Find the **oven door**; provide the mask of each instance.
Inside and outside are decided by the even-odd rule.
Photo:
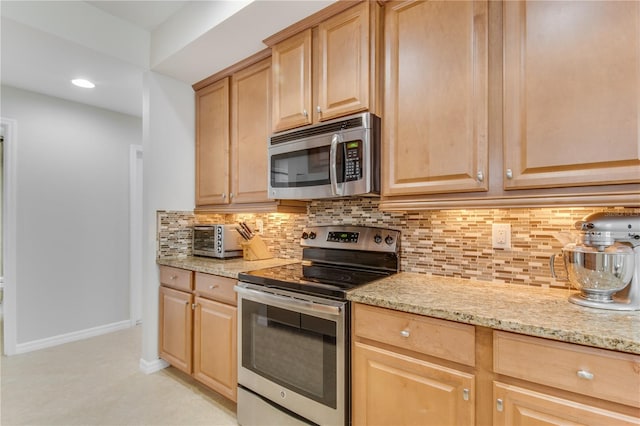
[[[347,363],[346,332],[347,302],[329,300],[257,286],[241,282],[234,288],[238,294],[239,317],[238,322],[238,381],[240,386],[254,394],[260,399],[268,401],[266,405],[272,409],[284,413],[288,410],[303,418],[317,424],[345,425],[347,413],[346,405]],[[244,426],[251,426],[249,414],[258,410],[257,404],[243,405],[244,398],[238,400],[238,422]]]

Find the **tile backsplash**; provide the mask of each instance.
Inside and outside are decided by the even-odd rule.
[[[380,212],[377,199],[359,198],[355,199],[311,201],[305,214],[246,214],[202,215],[191,212],[158,211],[158,257],[191,256],[191,226],[195,223],[233,223],[242,220],[254,227],[258,218],[264,222],[263,237],[273,254],[283,258],[300,258],[302,252],[297,241],[305,225],[351,224],[393,228],[402,231],[400,254],[402,271],[537,286],[567,287],[567,281],[552,279],[549,268],[549,256],[559,252],[563,244],[554,237],[555,233],[572,231],[574,222],[593,212],[600,211],[632,212],[640,213],[640,209],[608,208],[540,208],[452,210],[412,212]],[[491,239],[492,223],[511,224],[511,249],[493,249]],[[557,263],[558,272],[563,267]]]

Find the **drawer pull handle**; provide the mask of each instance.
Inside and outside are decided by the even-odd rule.
[[[588,380],[593,380],[594,376],[593,373],[590,372],[585,370],[581,370],[577,371],[577,376],[580,378]]]
[[[501,399],[497,399],[496,402],[496,410],[499,412],[503,412],[504,408],[503,400]]]
[[[218,285],[211,285],[210,284],[209,289],[212,290],[219,287]]]
[[[470,397],[470,394],[469,389],[465,389],[467,388],[463,389],[463,400],[465,401],[469,401]]]
[[[405,329],[400,332],[401,336],[407,338],[410,336],[410,331]]]

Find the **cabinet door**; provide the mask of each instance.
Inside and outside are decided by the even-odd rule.
[[[237,308],[217,302],[197,297],[196,304],[194,326],[194,371],[193,376],[207,386],[235,402],[237,398],[237,341],[236,334]]]
[[[229,77],[197,91],[196,94],[196,205],[227,204],[229,200],[229,147],[230,143],[229,134]]]
[[[192,294],[175,290],[162,286],[160,287],[159,310],[159,353],[160,357],[175,367],[191,375],[192,367],[192,308],[193,298]]]
[[[487,137],[488,73],[488,17],[486,1],[408,1],[391,3],[385,6],[385,85],[383,183],[382,191],[384,196],[456,192],[487,191],[488,141]]]
[[[318,96],[316,108],[313,114],[318,114],[318,121],[326,120],[369,109],[370,58],[369,5],[367,1],[319,24],[318,31],[319,45],[318,88]]]
[[[308,29],[272,47],[273,83],[273,121],[272,128],[274,132],[285,130],[311,123],[312,119],[311,109],[312,105],[311,80],[311,58],[312,40],[311,29]]]
[[[269,201],[267,193],[268,174],[267,167],[267,143],[271,128],[271,118],[270,114],[271,106],[270,90],[271,80],[271,59],[269,58],[247,68],[237,73],[232,76],[232,132],[231,155],[232,191],[231,202],[236,203],[264,202]]]
[[[598,1],[506,1],[504,5],[504,143],[505,189],[574,186],[640,182],[640,2]]]
[[[510,385],[494,382],[494,399],[496,404],[494,408],[494,425],[499,426],[550,425],[584,425],[599,426],[604,425],[611,426],[636,425],[640,424],[640,418],[632,417],[549,395]]]
[[[445,425],[474,425],[475,407],[474,376],[465,373],[361,343],[355,341],[353,356],[353,425],[369,424],[397,426],[406,425],[440,426]]]

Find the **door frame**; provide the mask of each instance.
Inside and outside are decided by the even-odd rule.
[[[129,171],[130,201],[130,215],[130,262],[129,271],[130,293],[130,321],[132,327],[142,322],[142,293],[143,271],[143,177],[143,147],[140,145],[130,145],[130,167]]]
[[[3,195],[2,234],[3,256],[3,330],[4,334],[3,351],[5,355],[15,355],[17,343],[16,276],[16,255],[17,243],[16,234],[17,224],[16,220],[17,216],[16,196],[17,180],[16,168],[17,164],[17,120],[0,117],[0,122],[4,138],[2,146],[3,152]]]

